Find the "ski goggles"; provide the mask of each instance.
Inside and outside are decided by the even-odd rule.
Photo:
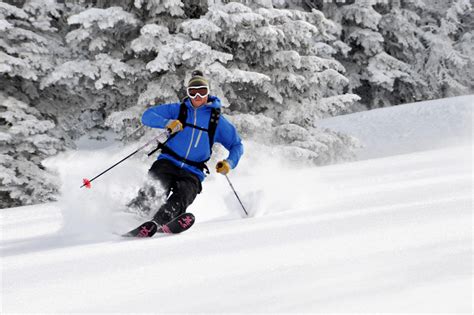
[[[209,95],[209,90],[208,86],[194,86],[192,87],[188,87],[187,90],[187,94],[190,98],[194,99],[195,98],[199,95],[202,99],[203,98]]]

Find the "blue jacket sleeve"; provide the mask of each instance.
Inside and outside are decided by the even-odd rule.
[[[227,160],[232,168],[236,167],[244,151],[242,142],[237,130],[225,117],[221,115],[219,120],[218,127],[216,131],[216,136],[215,141],[222,144],[229,152]]]
[[[150,108],[145,111],[142,116],[141,120],[144,125],[154,128],[165,128],[169,121],[170,120],[177,119],[179,114],[180,103],[174,103],[168,104],[158,105]]]

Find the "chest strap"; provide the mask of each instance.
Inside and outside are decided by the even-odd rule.
[[[205,170],[207,174],[211,174],[210,173],[209,169],[205,163],[211,158],[209,158],[200,162],[192,161],[184,158],[179,155],[167,146],[162,146],[161,151],[162,154],[166,154],[171,156],[175,159],[188,165],[195,167],[204,172]]]
[[[183,124],[183,130],[185,126],[186,127],[190,127],[201,131],[209,132],[209,129],[203,128],[192,124],[186,123]]]

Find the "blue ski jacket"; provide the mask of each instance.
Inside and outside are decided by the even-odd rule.
[[[200,162],[209,158],[211,154],[210,150],[209,137],[206,131],[187,126],[167,142],[166,146],[182,157],[191,161]],[[227,161],[232,169],[236,167],[243,153],[243,146],[239,135],[235,127],[221,114],[218,122],[214,137],[214,141],[222,144],[229,152]],[[142,123],[147,126],[154,128],[165,128],[170,121],[178,119],[181,103],[172,103],[159,105],[150,108],[145,111],[142,116]],[[221,107],[221,102],[218,97],[210,95],[208,99],[209,103],[198,108],[194,108],[188,97],[185,101],[187,108],[187,118],[186,123],[207,129],[210,119],[212,108],[217,108]],[[201,181],[205,180],[205,175],[203,171],[196,167],[177,160],[170,155],[162,153],[156,159],[168,159],[176,165],[198,176]]]

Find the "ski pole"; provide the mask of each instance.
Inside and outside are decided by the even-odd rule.
[[[142,125],[129,134],[124,137],[127,139],[129,139],[130,138],[137,133],[143,129],[145,125]]]
[[[163,142],[159,142],[159,138],[163,138],[163,136],[169,137],[168,136],[170,132],[166,131],[156,137],[152,139],[136,150],[124,158],[107,169],[90,180],[86,178],[83,179],[83,185],[79,187],[81,188],[85,186],[87,188],[91,188],[91,182],[93,181],[107,172],[121,163],[129,158],[149,145],[155,141],[157,141],[163,145],[170,139],[168,138]]]
[[[237,193],[230,180],[228,176],[227,175],[226,173],[225,176],[230,186],[239,202],[242,207],[242,208],[247,216],[248,216],[248,213],[243,204]]]

